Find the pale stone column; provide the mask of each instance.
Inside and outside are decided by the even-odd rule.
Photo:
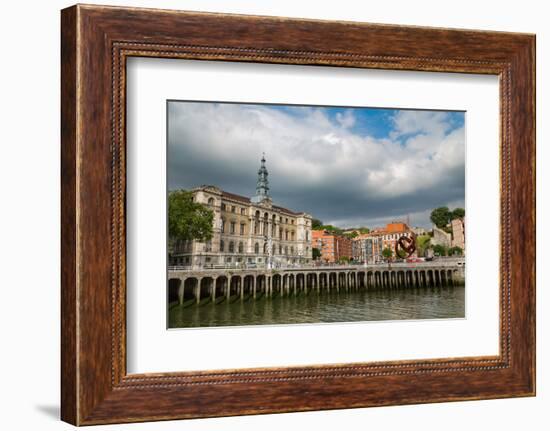
[[[196,305],[200,303],[201,287],[202,277],[197,277],[197,285],[195,288]]]
[[[185,282],[185,278],[180,278],[180,284],[178,288],[178,301],[179,305],[182,305],[184,301],[184,292]]]
[[[238,281],[238,282],[240,289],[240,298],[242,302],[244,298],[244,280],[242,276],[239,276]]]
[[[253,294],[253,299],[256,299],[256,277],[254,274],[252,277]]]
[[[213,277],[211,283],[212,281],[211,292],[211,300],[213,304],[215,304],[216,296],[216,285],[217,277]]]

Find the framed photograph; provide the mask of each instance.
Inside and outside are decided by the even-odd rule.
[[[535,395],[535,35],[81,5],[62,10],[62,185],[62,420],[83,425],[528,396]]]

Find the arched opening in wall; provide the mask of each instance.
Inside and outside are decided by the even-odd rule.
[[[279,274],[275,274],[272,278],[272,287],[273,291],[277,291],[279,292],[282,290],[281,275]]]
[[[168,280],[168,303],[170,304],[175,302],[179,302],[179,289],[181,284],[181,280],[176,278],[172,278]]]
[[[211,294],[211,289],[213,288],[214,280],[212,277],[203,277],[200,283],[200,297],[202,298],[209,297]]]
[[[208,200],[208,206],[214,206],[215,201],[214,198],[210,197]]]
[[[216,280],[216,296],[225,296],[227,292],[228,286],[228,280],[226,276],[218,276]]]
[[[196,288],[198,282],[197,278],[193,277],[189,277],[184,281],[183,294],[183,299],[184,301],[188,299],[194,299],[195,297],[195,286]]]
[[[254,246],[254,252],[257,256],[259,253],[259,243],[256,242]]]
[[[267,242],[264,242],[263,247],[263,253],[264,255],[268,253],[268,246]]]

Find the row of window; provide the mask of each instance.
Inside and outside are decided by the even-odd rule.
[[[290,247],[286,246],[279,245],[278,250],[278,254],[282,255],[284,250],[284,255],[288,255],[290,249],[290,254],[293,255],[295,250],[293,246]],[[235,252],[235,241],[230,241],[228,245],[228,252],[233,253]],[[244,243],[239,241],[237,248],[238,253],[244,253]],[[259,255],[260,251],[260,245],[257,241],[254,245],[254,253]],[[221,239],[220,244],[220,252],[225,252],[225,241]],[[264,243],[262,253],[267,254],[268,252],[267,247],[267,243]],[[306,254],[310,253],[309,252],[309,247],[306,247]],[[277,247],[274,248],[274,254],[277,251]]]
[[[279,234],[278,238],[283,240],[283,233],[284,235],[284,239],[294,241],[295,239],[295,232],[286,230],[279,228]],[[259,232],[265,233],[268,227],[264,224],[261,230],[259,223],[255,222],[254,225],[254,235],[258,235],[262,233]],[[229,234],[236,234],[236,222],[232,221],[229,224]],[[239,228],[239,235],[246,235],[246,223],[240,223]],[[221,221],[221,233],[227,233],[226,228],[226,222],[223,218]],[[272,226],[272,231],[271,233],[274,238],[276,235],[276,230],[275,226]],[[309,241],[309,231],[306,231],[306,241]]]

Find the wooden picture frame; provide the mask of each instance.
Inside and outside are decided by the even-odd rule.
[[[360,407],[525,396],[535,395],[535,35],[521,34],[233,15],[77,5],[62,11],[61,41],[62,173],[62,234],[61,417],[65,422],[81,425]],[[350,67],[401,70],[455,72],[499,75],[500,81],[501,180],[500,259],[500,355],[492,357],[472,357],[276,368],[128,375],[126,371],[125,274],[125,63],[130,56]]]

